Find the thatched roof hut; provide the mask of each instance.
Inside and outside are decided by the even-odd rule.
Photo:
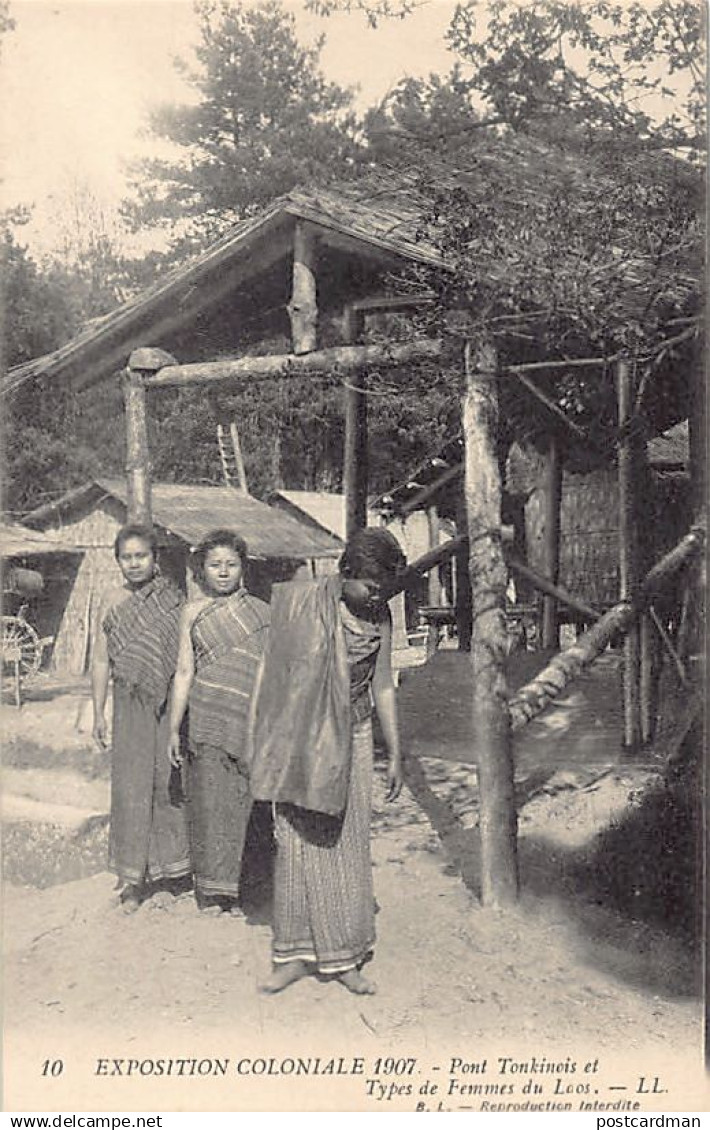
[[[153,485],[154,523],[159,538],[161,569],[185,591],[190,583],[188,560],[190,551],[211,528],[224,527],[236,529],[246,540],[250,557],[249,586],[258,594],[268,598],[272,582],[289,578],[303,568],[309,576],[318,565],[334,567],[341,550],[340,542],[325,532],[313,529],[255,499],[228,487],[157,483]],[[120,579],[112,550],[117,530],[127,521],[127,490],[125,481],[101,478],[93,481],[30,513],[25,520],[51,538],[70,542],[82,552],[71,573],[51,576],[49,585],[53,620],[47,632],[56,637],[52,660],[55,669],[74,674],[83,673],[89,661],[91,641],[103,593]]]

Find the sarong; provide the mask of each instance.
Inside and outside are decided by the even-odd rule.
[[[346,808],[343,816],[333,817],[284,804],[276,805],[275,830],[277,849],[275,871],[273,961],[281,963],[299,959],[316,964],[322,973],[336,973],[359,966],[373,948],[375,939],[374,903],[370,843],[370,828],[372,797],[373,751],[371,718],[353,724],[352,756]]]
[[[203,743],[197,743],[191,748],[187,764],[187,791],[195,891],[208,897],[223,896],[237,900],[239,891],[242,857],[252,804],[246,766],[220,748]]]
[[[125,882],[138,885],[147,880],[152,882],[189,876],[191,869],[189,857],[186,817],[180,771],[171,766],[167,752],[168,734],[166,713],[156,716],[154,704],[144,701],[136,690],[114,681],[110,832],[109,837],[109,868]]]

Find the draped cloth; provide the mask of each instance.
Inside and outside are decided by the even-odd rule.
[[[351,761],[351,711],[348,656],[340,614],[341,580],[337,575],[310,582],[293,582],[274,586],[271,607],[271,629],[256,706],[252,740],[251,786],[254,799],[291,803],[312,811],[338,816],[345,809]]]
[[[168,582],[157,576],[107,612],[103,624],[114,683],[112,744],[111,811],[109,841],[109,866],[125,883],[136,884],[179,878],[191,872],[181,774],[170,763],[168,755],[167,698],[177,659],[179,615],[183,596]]]
[[[314,963],[322,973],[338,973],[358,966],[368,955],[375,942],[374,909],[370,840],[373,758],[370,690],[381,639],[381,628],[351,614],[342,600],[340,578],[329,578],[308,587],[305,597],[296,593],[291,601],[272,609],[271,636],[257,708],[252,786],[256,795],[276,800],[274,826],[277,849],[275,866],[273,959],[276,964],[299,959]],[[270,758],[277,763],[269,778]],[[285,746],[287,756],[278,759]],[[259,770],[255,789],[254,770]]]
[[[214,599],[199,612],[192,625],[192,640],[195,657],[195,672],[189,705],[190,750],[186,768],[191,848],[196,889],[201,896],[236,899],[238,895],[243,851],[252,804],[249,786],[246,738],[250,702],[258,665],[268,633],[269,606],[242,589],[228,597]]]

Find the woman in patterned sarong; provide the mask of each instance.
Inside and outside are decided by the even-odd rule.
[[[245,750],[247,723],[252,690],[268,627],[269,607],[242,587],[247,561],[247,548],[242,538],[231,530],[217,530],[207,535],[194,554],[194,570],[204,594],[186,604],[181,620],[179,656],[170,719],[169,754],[175,766],[181,764],[180,725],[189,702],[189,752],[186,768],[191,847],[197,902],[203,911],[240,913],[238,902],[242,857],[252,803]]]
[[[92,682],[95,740],[101,749],[110,748],[104,713],[110,677],[113,681],[113,704],[109,865],[123,883],[120,901],[126,912],[136,911],[153,886],[179,880],[190,874],[187,828],[180,774],[173,769],[167,754],[167,701],[177,659],[179,619],[183,596],[157,569],[157,542],[152,528],[132,524],[120,530],[113,549],[125,583],[109,591],[100,610],[92,658]]]
[[[375,942],[374,899],[370,845],[373,764],[372,707],[374,703],[389,756],[386,800],[395,801],[402,788],[402,774],[394,688],[391,667],[391,616],[382,595],[405,564],[399,545],[388,531],[379,528],[360,531],[348,541],[340,566],[342,581],[330,577],[320,583],[335,594],[335,631],[343,631],[349,680],[351,756],[345,809],[338,817],[288,803],[275,803],[276,861],[272,959],[273,973],[261,990],[273,994],[312,972],[336,979],[354,994],[374,993],[374,987],[360,969],[371,953]],[[269,662],[259,676],[258,705],[265,704],[267,718],[270,708]],[[274,624],[272,642],[277,661],[280,645]]]

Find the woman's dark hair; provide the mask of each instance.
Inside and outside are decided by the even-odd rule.
[[[237,554],[240,559],[244,575],[248,566],[248,551],[247,544],[243,538],[234,531],[226,528],[220,528],[209,532],[198,545],[192,551],[190,564],[195,577],[200,581],[204,579],[204,567],[206,558],[209,551],[217,547],[227,547]]]
[[[376,527],[359,530],[349,538],[339,563],[340,572],[347,577],[370,577],[384,583],[393,580],[406,566],[406,558],[394,535],[382,527]]]
[[[137,538],[143,541],[148,545],[155,560],[157,561],[158,551],[158,542],[157,535],[153,527],[147,525],[136,523],[124,525],[117,533],[114,544],[114,555],[117,560],[126,542],[132,538]]]

